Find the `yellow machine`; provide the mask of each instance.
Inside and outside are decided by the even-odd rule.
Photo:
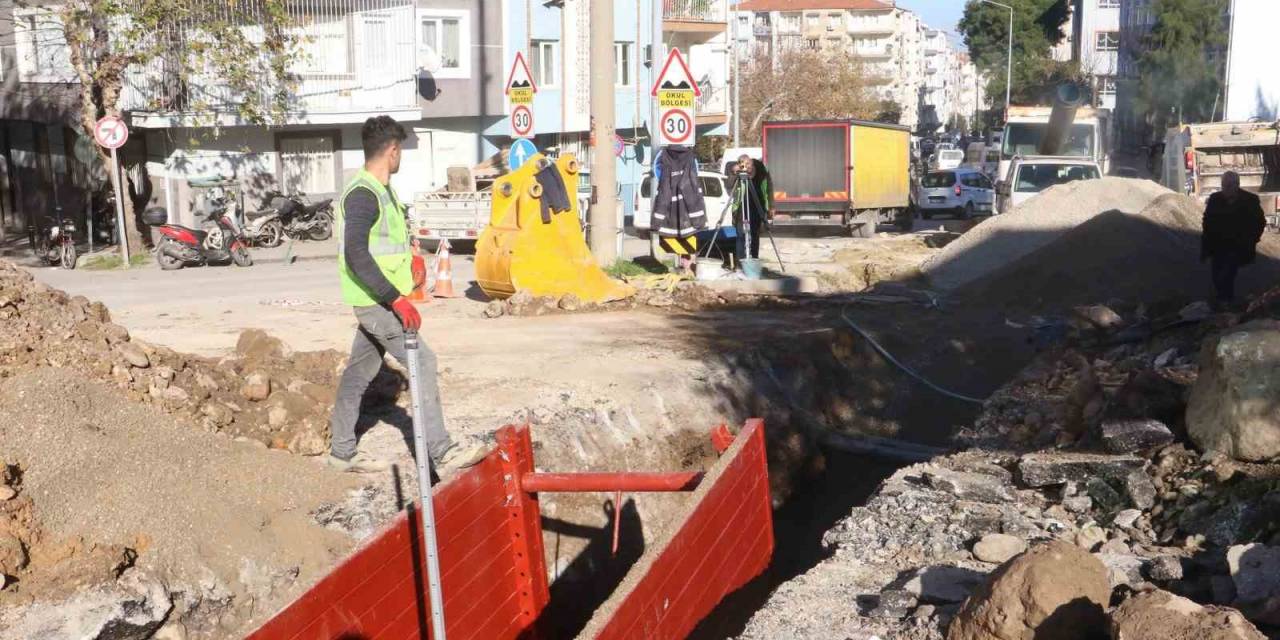
[[[518,291],[527,291],[536,296],[560,296],[573,294],[583,301],[597,303],[623,299],[635,294],[633,288],[608,276],[596,263],[585,242],[576,199],[579,177],[577,160],[571,155],[563,155],[554,164],[564,182],[571,207],[569,211],[550,214],[550,223],[543,223],[541,207],[542,188],[534,176],[552,162],[539,153],[518,169],[495,182],[491,219],[476,244],[476,274],[479,287],[493,299],[506,299]]]

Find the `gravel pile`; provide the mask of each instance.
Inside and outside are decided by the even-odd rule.
[[[944,291],[951,291],[982,278],[1047,245],[1067,232],[1094,217],[1109,211],[1138,214],[1159,196],[1172,192],[1149,180],[1107,177],[1100,180],[1080,181],[1054,186],[1009,212],[986,219],[923,263],[921,269],[934,287]]]

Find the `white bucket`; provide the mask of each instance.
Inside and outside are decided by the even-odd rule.
[[[713,262],[698,262],[695,267],[695,276],[698,281],[713,281],[723,278],[727,272],[721,264]]]

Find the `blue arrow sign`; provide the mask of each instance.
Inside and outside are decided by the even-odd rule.
[[[517,170],[526,162],[538,153],[536,147],[530,140],[521,138],[514,141],[509,151],[508,166],[511,171]]]

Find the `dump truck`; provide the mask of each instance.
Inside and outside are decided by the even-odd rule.
[[[1070,157],[1087,159],[1097,163],[1106,175],[1110,166],[1109,129],[1111,120],[1109,110],[1082,106],[1085,97],[1083,88],[1074,83],[1064,83],[1056,88],[1052,106],[1011,106],[1000,144],[1001,154],[996,181],[1007,180],[1009,167],[1015,157],[1038,156]]]
[[[776,224],[826,222],[843,224],[854,237],[872,237],[879,222],[895,223],[904,231],[912,227],[910,164],[910,129],[904,126],[857,120],[815,120],[811,121],[773,121],[765,123],[763,129],[763,156],[771,176]]]
[[[1221,122],[1215,123],[1186,125],[1170,129],[1166,135],[1164,159],[1160,174],[1162,184],[1173,191],[1205,200],[1221,188],[1221,176],[1228,171],[1234,171],[1240,175],[1241,188],[1259,194],[1265,212],[1270,216],[1280,212],[1280,122]]]

